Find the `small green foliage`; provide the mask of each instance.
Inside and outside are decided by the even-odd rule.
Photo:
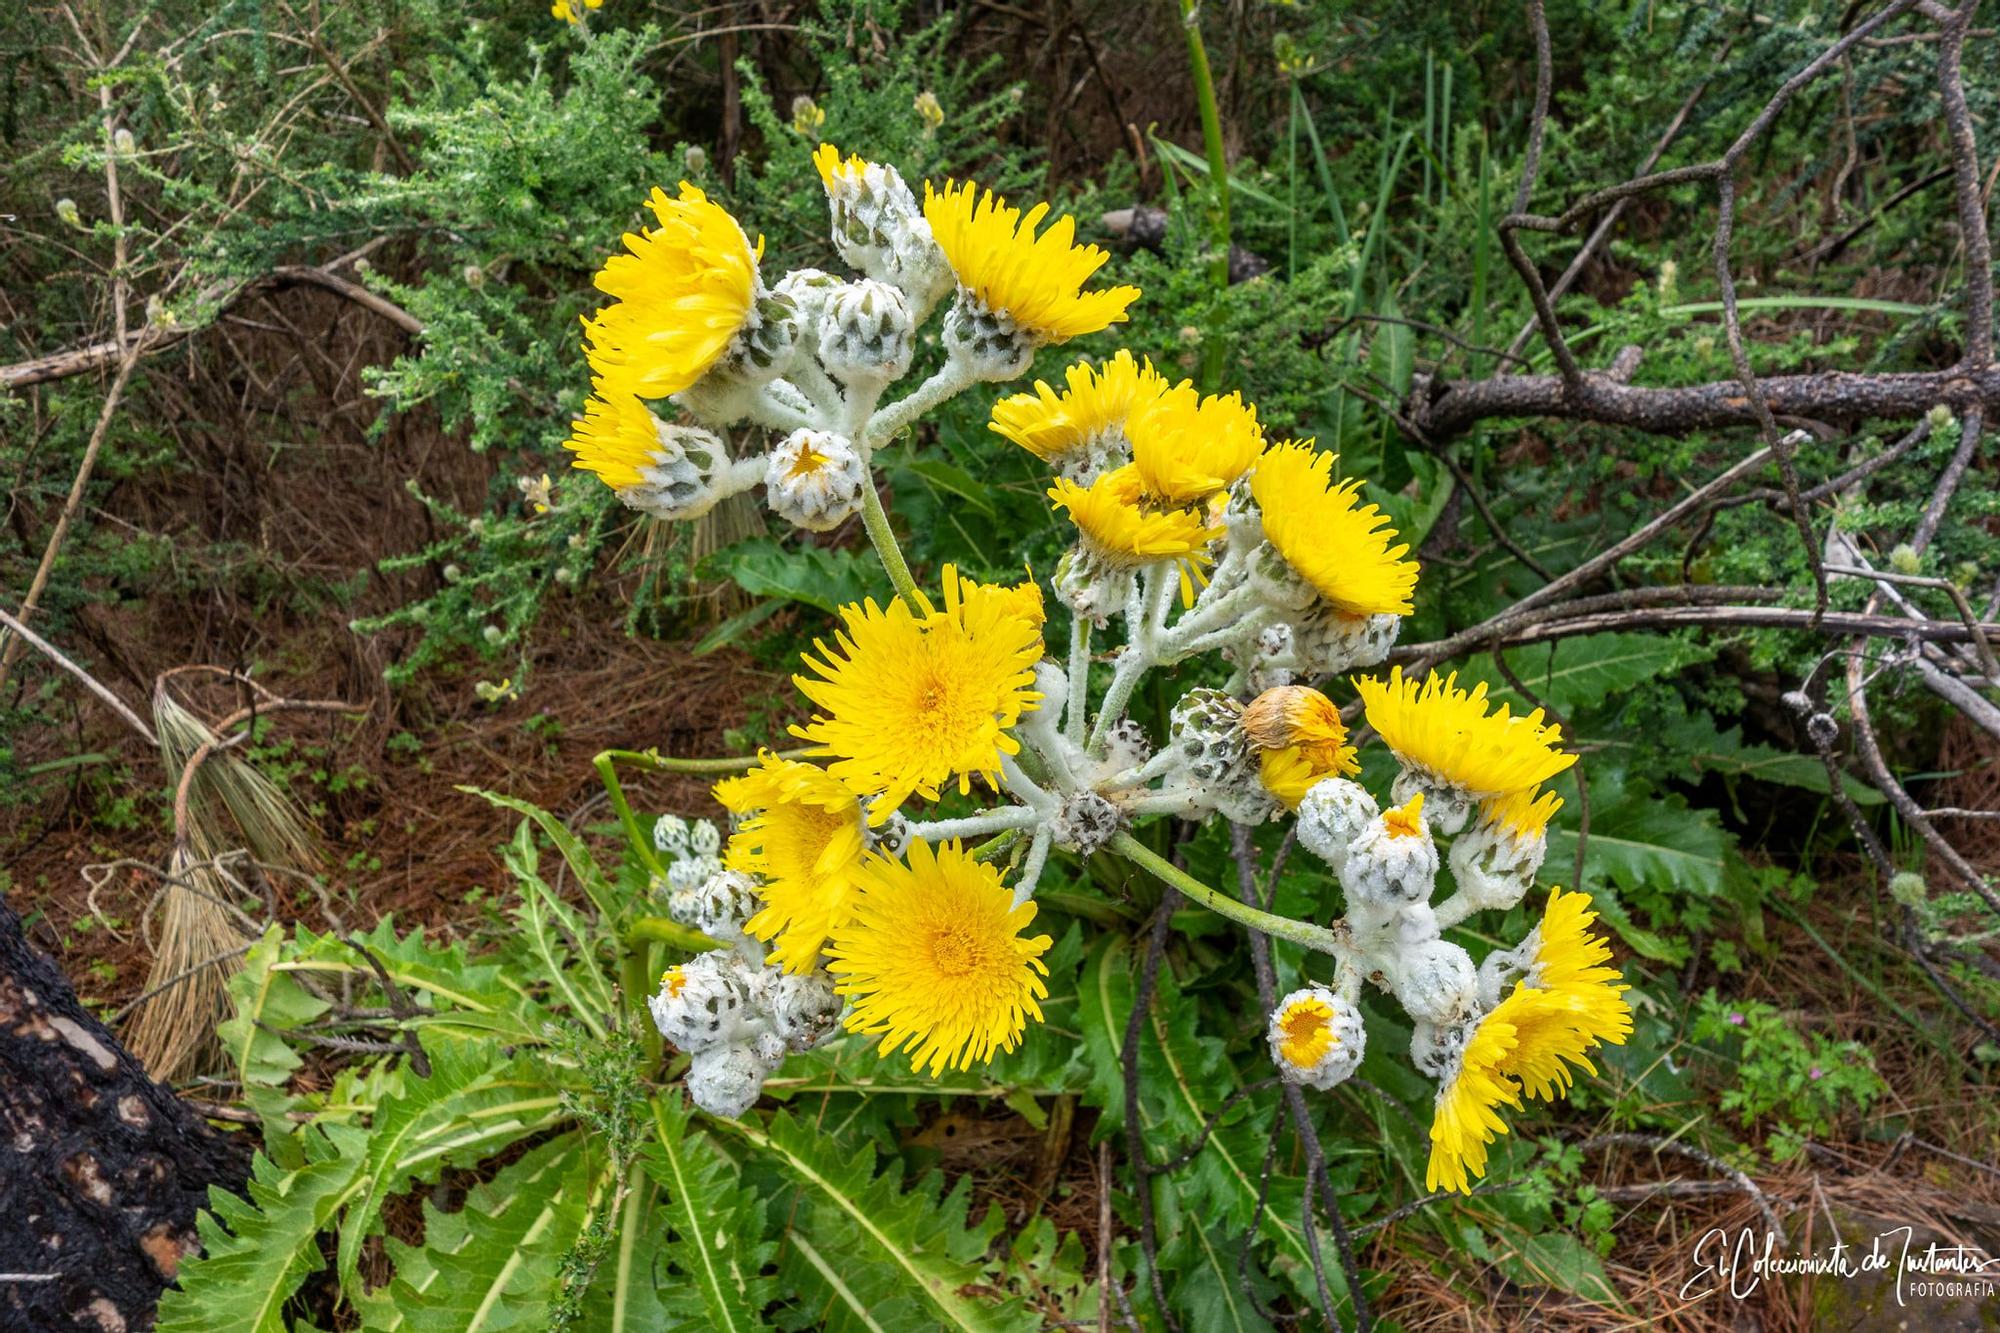
[[[1701,998],[1690,1036],[1729,1063],[1733,1077],[1718,1099],[1721,1109],[1732,1112],[1745,1128],[1769,1127],[1773,1155],[1783,1161],[1796,1154],[1805,1139],[1827,1135],[1841,1121],[1865,1113],[1888,1089],[1877,1072],[1872,1051],[1857,1041],[1837,1040],[1819,1032],[1803,1032],[1779,1009],[1763,1001],[1720,999],[1712,989]]]

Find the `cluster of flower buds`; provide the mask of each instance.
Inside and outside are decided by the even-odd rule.
[[[655,823],[655,847],[671,859],[665,873],[670,918],[727,945],[667,970],[649,1006],[655,1024],[666,1039],[691,1058],[686,1084],[693,1102],[715,1115],[738,1116],[756,1100],[767,1077],[789,1054],[813,1049],[836,1031],[842,1006],[831,977],[822,969],[788,973],[766,960],[764,946],[745,932],[745,926],[764,906],[752,876],[723,867],[716,854],[721,844],[720,832],[711,821],[688,821],[669,815]]]

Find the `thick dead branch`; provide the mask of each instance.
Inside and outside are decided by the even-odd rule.
[[[1607,373],[1584,373],[1580,392],[1566,393],[1560,376],[1506,376],[1477,380],[1419,380],[1406,414],[1431,442],[1447,439],[1482,421],[1498,418],[1537,418],[1576,421],[1667,435],[1760,424],[1757,410],[1738,379],[1669,389],[1621,384]],[[2000,371],[1990,369],[1900,373],[1821,372],[1760,378],[1758,382],[1766,407],[1776,419],[1799,418],[1848,425],[1868,420],[1914,420],[1941,402],[1957,412],[2000,408]]]

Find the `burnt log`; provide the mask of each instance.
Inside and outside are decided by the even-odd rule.
[[[135,1333],[152,1327],[158,1297],[198,1245],[195,1221],[213,1184],[239,1190],[248,1171],[248,1150],[206,1123],[165,1085],[152,1080],[104,1024],[86,1011],[54,962],[29,944],[18,916],[0,893],[0,1329]]]

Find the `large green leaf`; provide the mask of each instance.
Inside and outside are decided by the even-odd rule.
[[[777,1246],[764,1238],[765,1220],[760,1201],[737,1181],[735,1165],[707,1136],[690,1128],[691,1114],[672,1091],[650,1100],[654,1135],[643,1151],[644,1168],[659,1187],[659,1213],[645,1224],[658,1235],[660,1255],[672,1272],[658,1274],[661,1292],[674,1312],[718,1333],[746,1333],[763,1327],[761,1311],[776,1298],[775,1284],[763,1273]]]
[[[1042,1322],[1013,1298],[991,1299],[970,1294],[993,1285],[983,1260],[1002,1221],[996,1207],[980,1227],[966,1226],[969,1186],[963,1179],[950,1195],[940,1198],[935,1174],[906,1192],[895,1168],[876,1175],[876,1152],[803,1125],[781,1111],[762,1129],[746,1121],[729,1125],[751,1145],[768,1154],[796,1187],[799,1211],[791,1213],[789,1231],[802,1233],[810,1250],[841,1280],[839,1292],[829,1285],[819,1298],[825,1328],[877,1326],[884,1329],[1023,1330],[1038,1329]]]
[[[546,1328],[549,1307],[557,1293],[561,1260],[583,1226],[594,1176],[579,1137],[570,1133],[540,1146],[469,1192],[461,1208],[447,1213],[425,1204],[423,1243],[414,1247],[392,1239],[386,1243],[396,1274],[394,1282],[360,1299],[368,1329],[417,1333],[523,1333]]]
[[[1507,665],[1524,686],[1546,705],[1565,715],[1576,709],[1594,707],[1608,697],[1659,676],[1672,674],[1714,655],[1711,649],[1689,640],[1661,634],[1603,633],[1555,641],[1549,645],[1517,648],[1507,654]],[[1489,653],[1472,656],[1460,671],[1461,684],[1486,681],[1490,700],[1511,703],[1517,713],[1533,706],[1502,676]]]
[[[196,1219],[203,1253],[182,1265],[176,1286],[164,1293],[158,1311],[158,1333],[286,1333],[283,1308],[307,1276],[325,1265],[318,1242],[362,1168],[368,1135],[351,1127],[306,1128],[299,1134],[306,1165],[288,1172],[259,1153],[243,1198],[216,1187],[210,1193],[210,1209]]]
[[[856,603],[868,597],[882,598],[891,591],[875,557],[850,550],[808,546],[787,547],[770,538],[758,538],[732,545],[711,557],[706,567],[735,581],[743,590],[757,597],[772,597],[803,603],[832,614],[845,604]]]

